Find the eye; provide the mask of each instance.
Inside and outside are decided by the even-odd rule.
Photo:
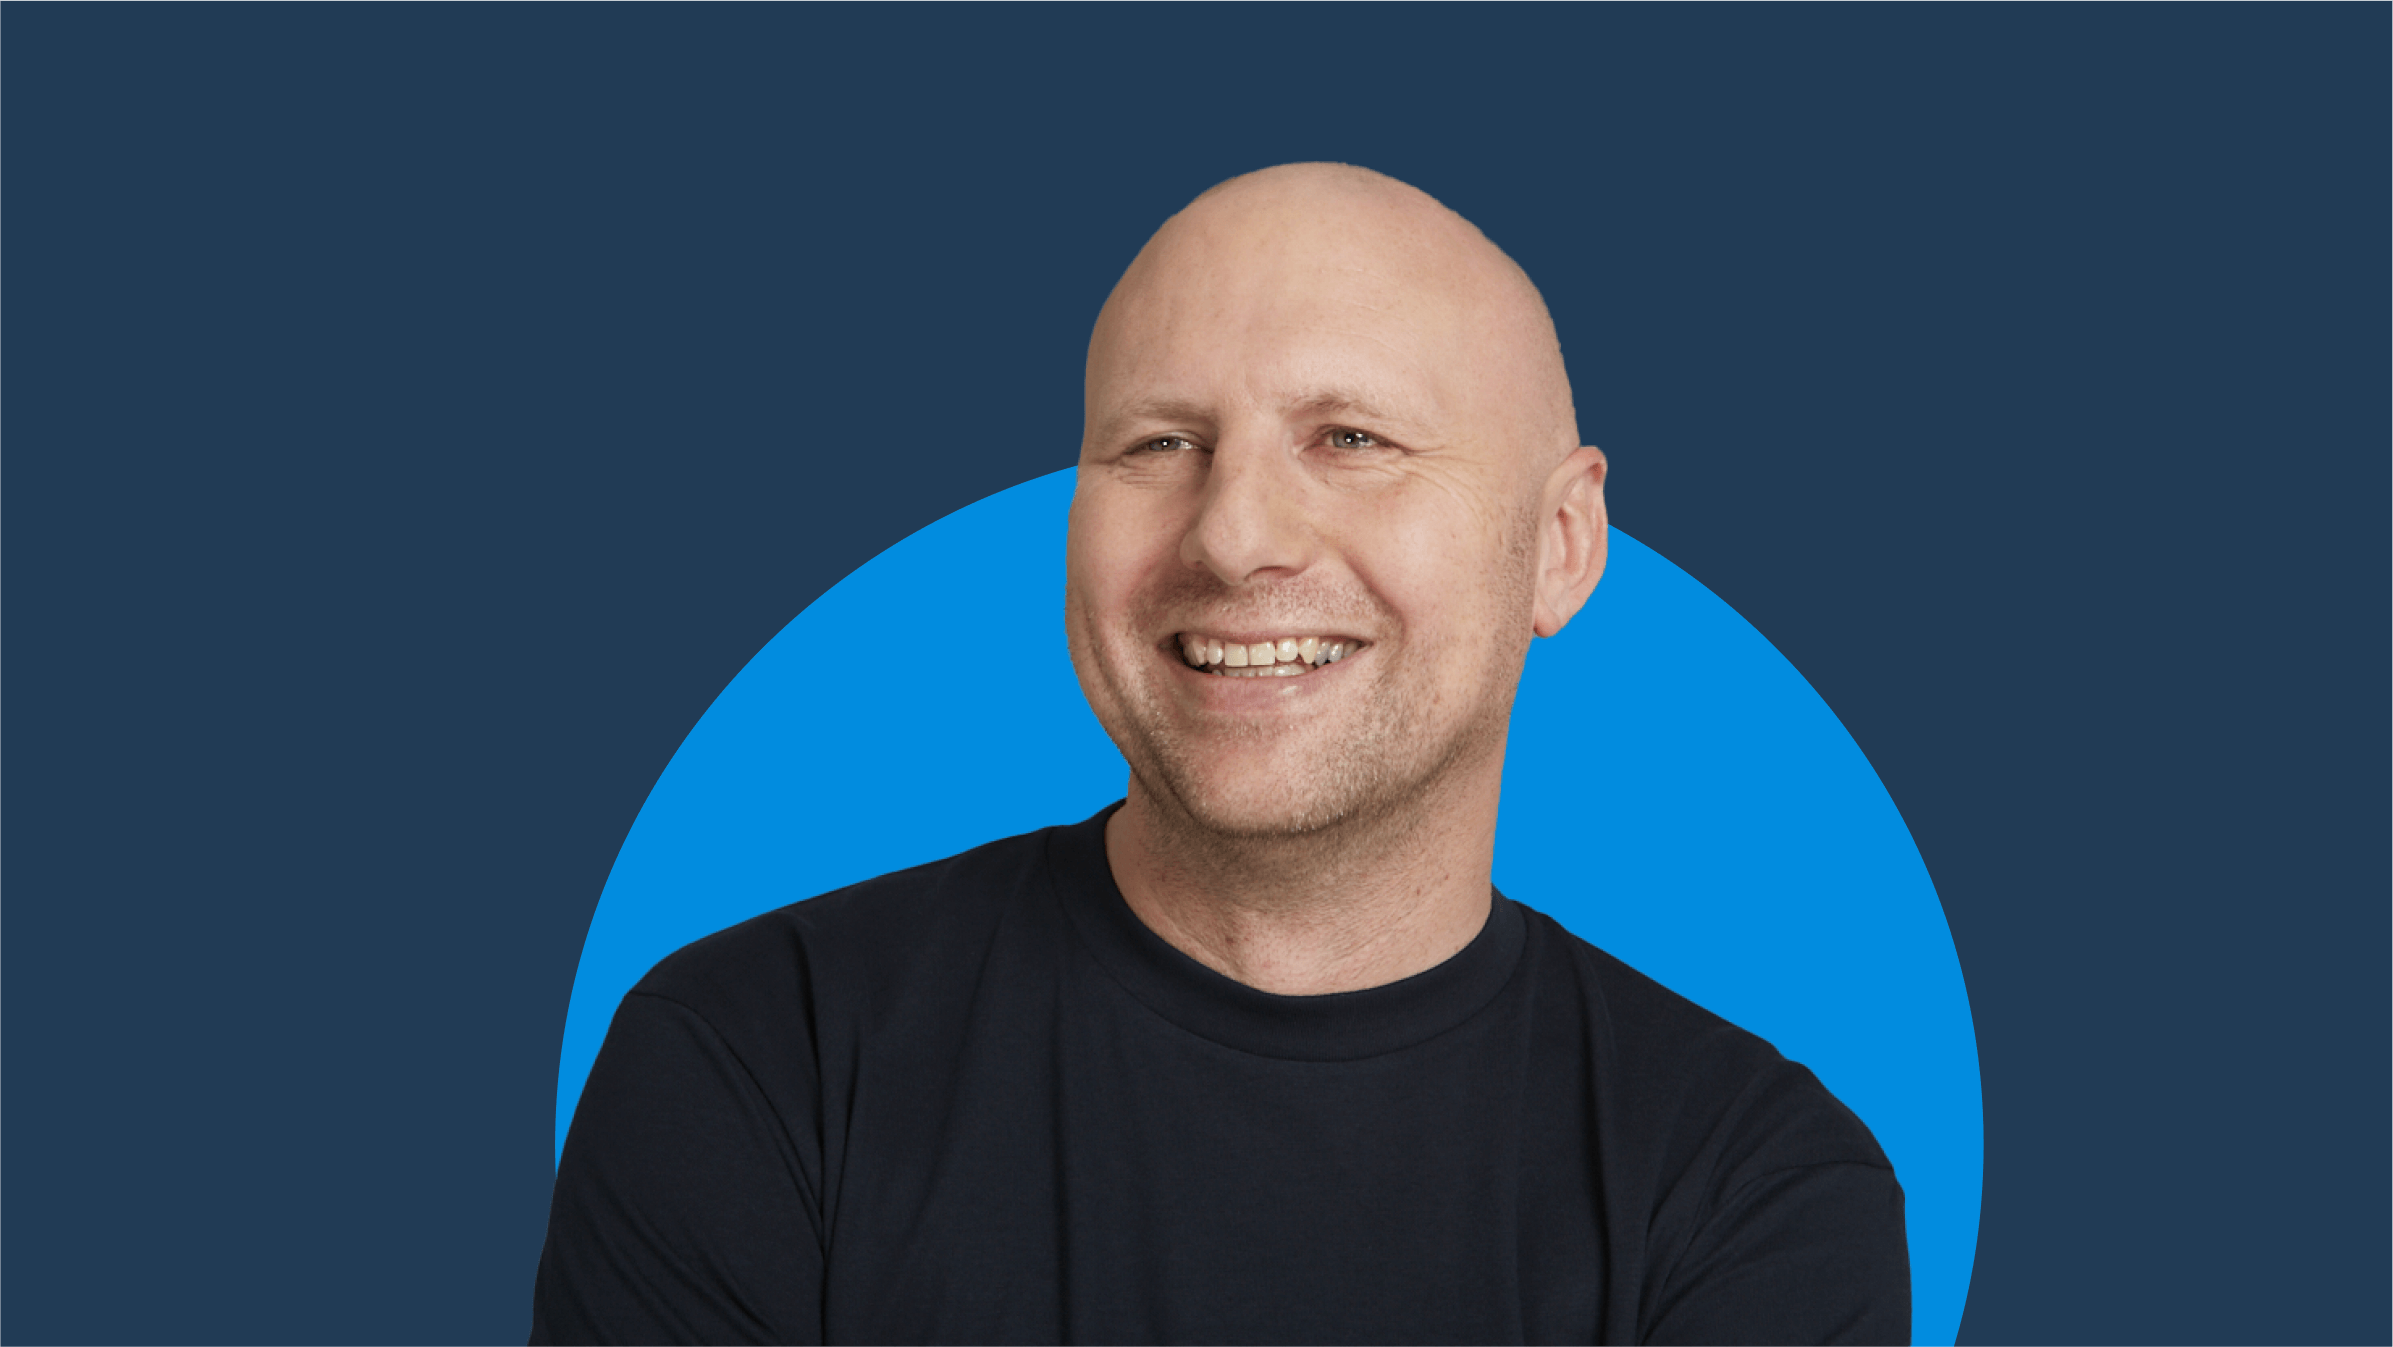
[[[1185,437],[1176,435],[1164,435],[1142,441],[1132,447],[1131,453],[1169,453],[1195,447],[1192,441]]]
[[[1343,449],[1364,449],[1384,446],[1383,442],[1368,432],[1347,428],[1334,428],[1328,432],[1328,441],[1332,447]]]

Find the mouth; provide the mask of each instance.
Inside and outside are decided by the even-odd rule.
[[[1196,632],[1182,632],[1172,638],[1185,664],[1207,675],[1238,678],[1282,678],[1306,676],[1361,651],[1368,643],[1347,636],[1310,634],[1273,636],[1251,640],[1230,639]]]

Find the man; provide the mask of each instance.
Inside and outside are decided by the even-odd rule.
[[[1604,455],[1581,444],[1553,325],[1529,279],[1471,225],[1415,189],[1358,168],[1287,165],[1223,183],[1163,226],[1099,314],[1088,355],[1085,428],[1068,543],[1066,641],[1087,700],[1131,766],[1126,800],[1103,814],[790,906],[668,957],[623,1002],[581,1100],[562,1160],[535,1299],[535,1341],[1903,1341],[1909,1332],[1901,1189],[1866,1129],[1799,1066],[1491,890],[1492,849],[1510,704],[1531,636],[1557,633],[1588,597],[1605,563]]]

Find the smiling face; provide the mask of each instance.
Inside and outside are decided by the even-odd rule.
[[[1364,171],[1309,164],[1236,179],[1176,216],[1138,257],[1101,314],[1089,353],[1086,426],[1071,519],[1066,617],[1071,655],[1088,701],[1134,770],[1134,792],[1210,833],[1281,837],[1388,814],[1458,775],[1496,780],[1512,697],[1532,629],[1562,624],[1539,603],[1544,526],[1575,431],[1550,326],[1525,279],[1470,226],[1414,190]]]

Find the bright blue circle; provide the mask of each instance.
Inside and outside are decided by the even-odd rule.
[[[1658,555],[1614,529],[1608,570],[1593,599],[1564,633],[1533,648],[1515,706],[1494,875],[1499,888],[1809,1066],[1876,1134],[1906,1191],[1917,1343],[1953,1343],[1973,1263],[1981,1191],[1982,1117],[1974,1033],[1962,974],[1937,895],[1898,812],[1857,746],[1802,676],[1730,607]],[[1009,835],[1086,817],[1123,793],[1125,766],[1082,700],[1061,635],[1064,523],[1074,480],[1067,469],[985,499],[916,533],[857,570],[793,620],[726,688],[678,751],[647,800],[612,870],[586,940],[568,1011],[554,1120],[558,1149],[616,1003],[656,960],[687,942],[765,910]]]

